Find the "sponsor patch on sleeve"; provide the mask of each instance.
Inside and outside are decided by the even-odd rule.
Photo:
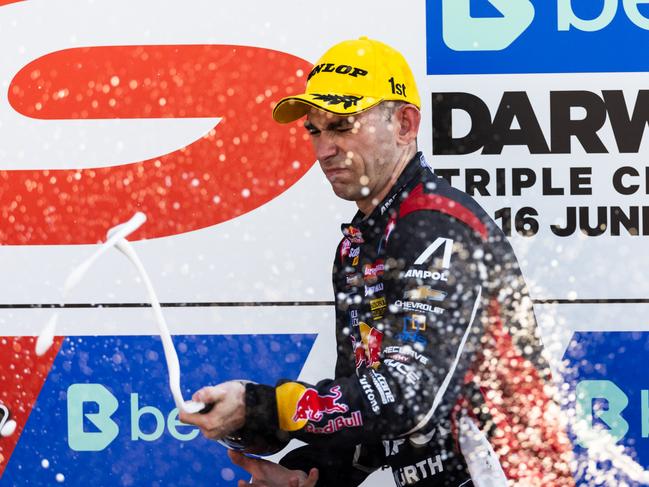
[[[326,415],[343,414],[350,410],[347,405],[340,401],[342,394],[339,386],[332,387],[328,394],[321,395],[316,389],[306,387],[296,382],[287,382],[276,389],[280,429],[287,431],[294,431],[304,428],[308,422],[321,422]]]
[[[387,305],[385,297],[378,297],[380,298],[370,300],[370,307],[373,319],[378,320],[376,319],[381,319],[384,315]]]

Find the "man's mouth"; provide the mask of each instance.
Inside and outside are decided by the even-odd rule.
[[[332,168],[328,169],[325,169],[324,171],[327,178],[330,179],[334,178],[343,174],[349,171],[349,169],[345,168]]]

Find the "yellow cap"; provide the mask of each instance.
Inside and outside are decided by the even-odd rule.
[[[404,57],[397,51],[384,43],[364,37],[357,40],[344,41],[330,48],[318,61],[308,75],[305,93],[286,97],[280,100],[273,111],[273,118],[280,123],[287,123],[298,119],[306,114],[311,106],[339,115],[353,114],[366,110],[385,100],[396,100],[408,102],[420,108],[421,103],[413,75]]]

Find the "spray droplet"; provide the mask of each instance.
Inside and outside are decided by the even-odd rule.
[[[235,474],[233,470],[229,468],[223,468],[221,471],[221,476],[224,480],[229,481],[230,481],[234,480],[235,476]]]
[[[35,349],[36,354],[40,356],[44,355],[50,348],[52,346],[56,330],[56,325],[58,317],[58,313],[54,313],[50,318],[41,332],[38,337],[36,342]]]
[[[17,425],[17,424],[14,420],[10,420],[5,423],[0,432],[0,436],[5,437],[11,436],[15,432]]]

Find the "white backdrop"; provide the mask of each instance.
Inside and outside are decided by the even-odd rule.
[[[550,224],[565,224],[566,207],[642,206],[646,200],[645,172],[647,143],[644,139],[638,154],[619,154],[608,119],[598,134],[610,153],[588,155],[574,137],[570,154],[531,155],[526,147],[505,147],[501,155],[432,155],[431,93],[466,92],[480,97],[494,116],[504,91],[526,91],[546,138],[550,138],[550,92],[574,90],[623,90],[632,110],[638,90],[646,86],[646,73],[475,75],[426,75],[426,6],[423,0],[401,5],[382,0],[332,1],[319,5],[293,0],[224,2],[220,1],[30,0],[0,7],[0,135],[0,169],[55,169],[115,166],[175,151],[204,135],[219,119],[37,120],[19,114],[10,106],[6,92],[15,74],[26,64],[48,53],[75,47],[129,45],[234,44],[275,49],[314,62],[327,47],[341,40],[364,35],[384,41],[403,52],[414,70],[423,103],[423,122],[418,144],[435,168],[484,168],[495,178],[496,168],[532,168],[539,178],[535,186],[514,197],[508,182],[505,196],[477,196],[478,201],[493,215],[500,208],[534,207],[538,212],[539,232],[534,237],[512,236],[512,241],[535,300],[576,300],[572,303],[539,304],[536,308],[545,342],[555,359],[560,360],[574,330],[649,330],[646,305],[579,303],[583,299],[616,300],[647,297],[646,237],[628,235],[588,237],[578,232],[566,238],[552,234]],[[163,302],[331,302],[330,267],[341,224],[353,215],[355,207],[334,197],[316,164],[299,182],[267,204],[233,220],[193,232],[134,243]],[[0,245],[1,287],[0,336],[36,336],[50,313],[47,309],[23,309],[11,305],[59,303],[66,275],[95,249],[90,245]],[[226,307],[167,308],[165,312],[174,334],[233,334],[265,331],[284,333],[318,333],[318,340],[299,378],[312,381],[330,373],[333,356],[333,310],[330,306]],[[115,307],[62,309],[59,335],[151,335],[156,331],[148,309]],[[143,287],[124,258],[116,253],[105,256],[68,299],[73,303],[137,303],[146,301]],[[569,167],[592,167],[592,196],[543,196],[540,189],[541,168],[551,168],[554,186],[569,186]],[[640,173],[640,192],[624,197],[611,188],[611,175],[620,166],[634,166]],[[454,134],[459,137],[470,130],[467,115],[454,111]],[[364,485],[391,485],[390,475],[383,473]],[[462,176],[453,183],[464,190]],[[585,115],[574,109],[575,120]]]

